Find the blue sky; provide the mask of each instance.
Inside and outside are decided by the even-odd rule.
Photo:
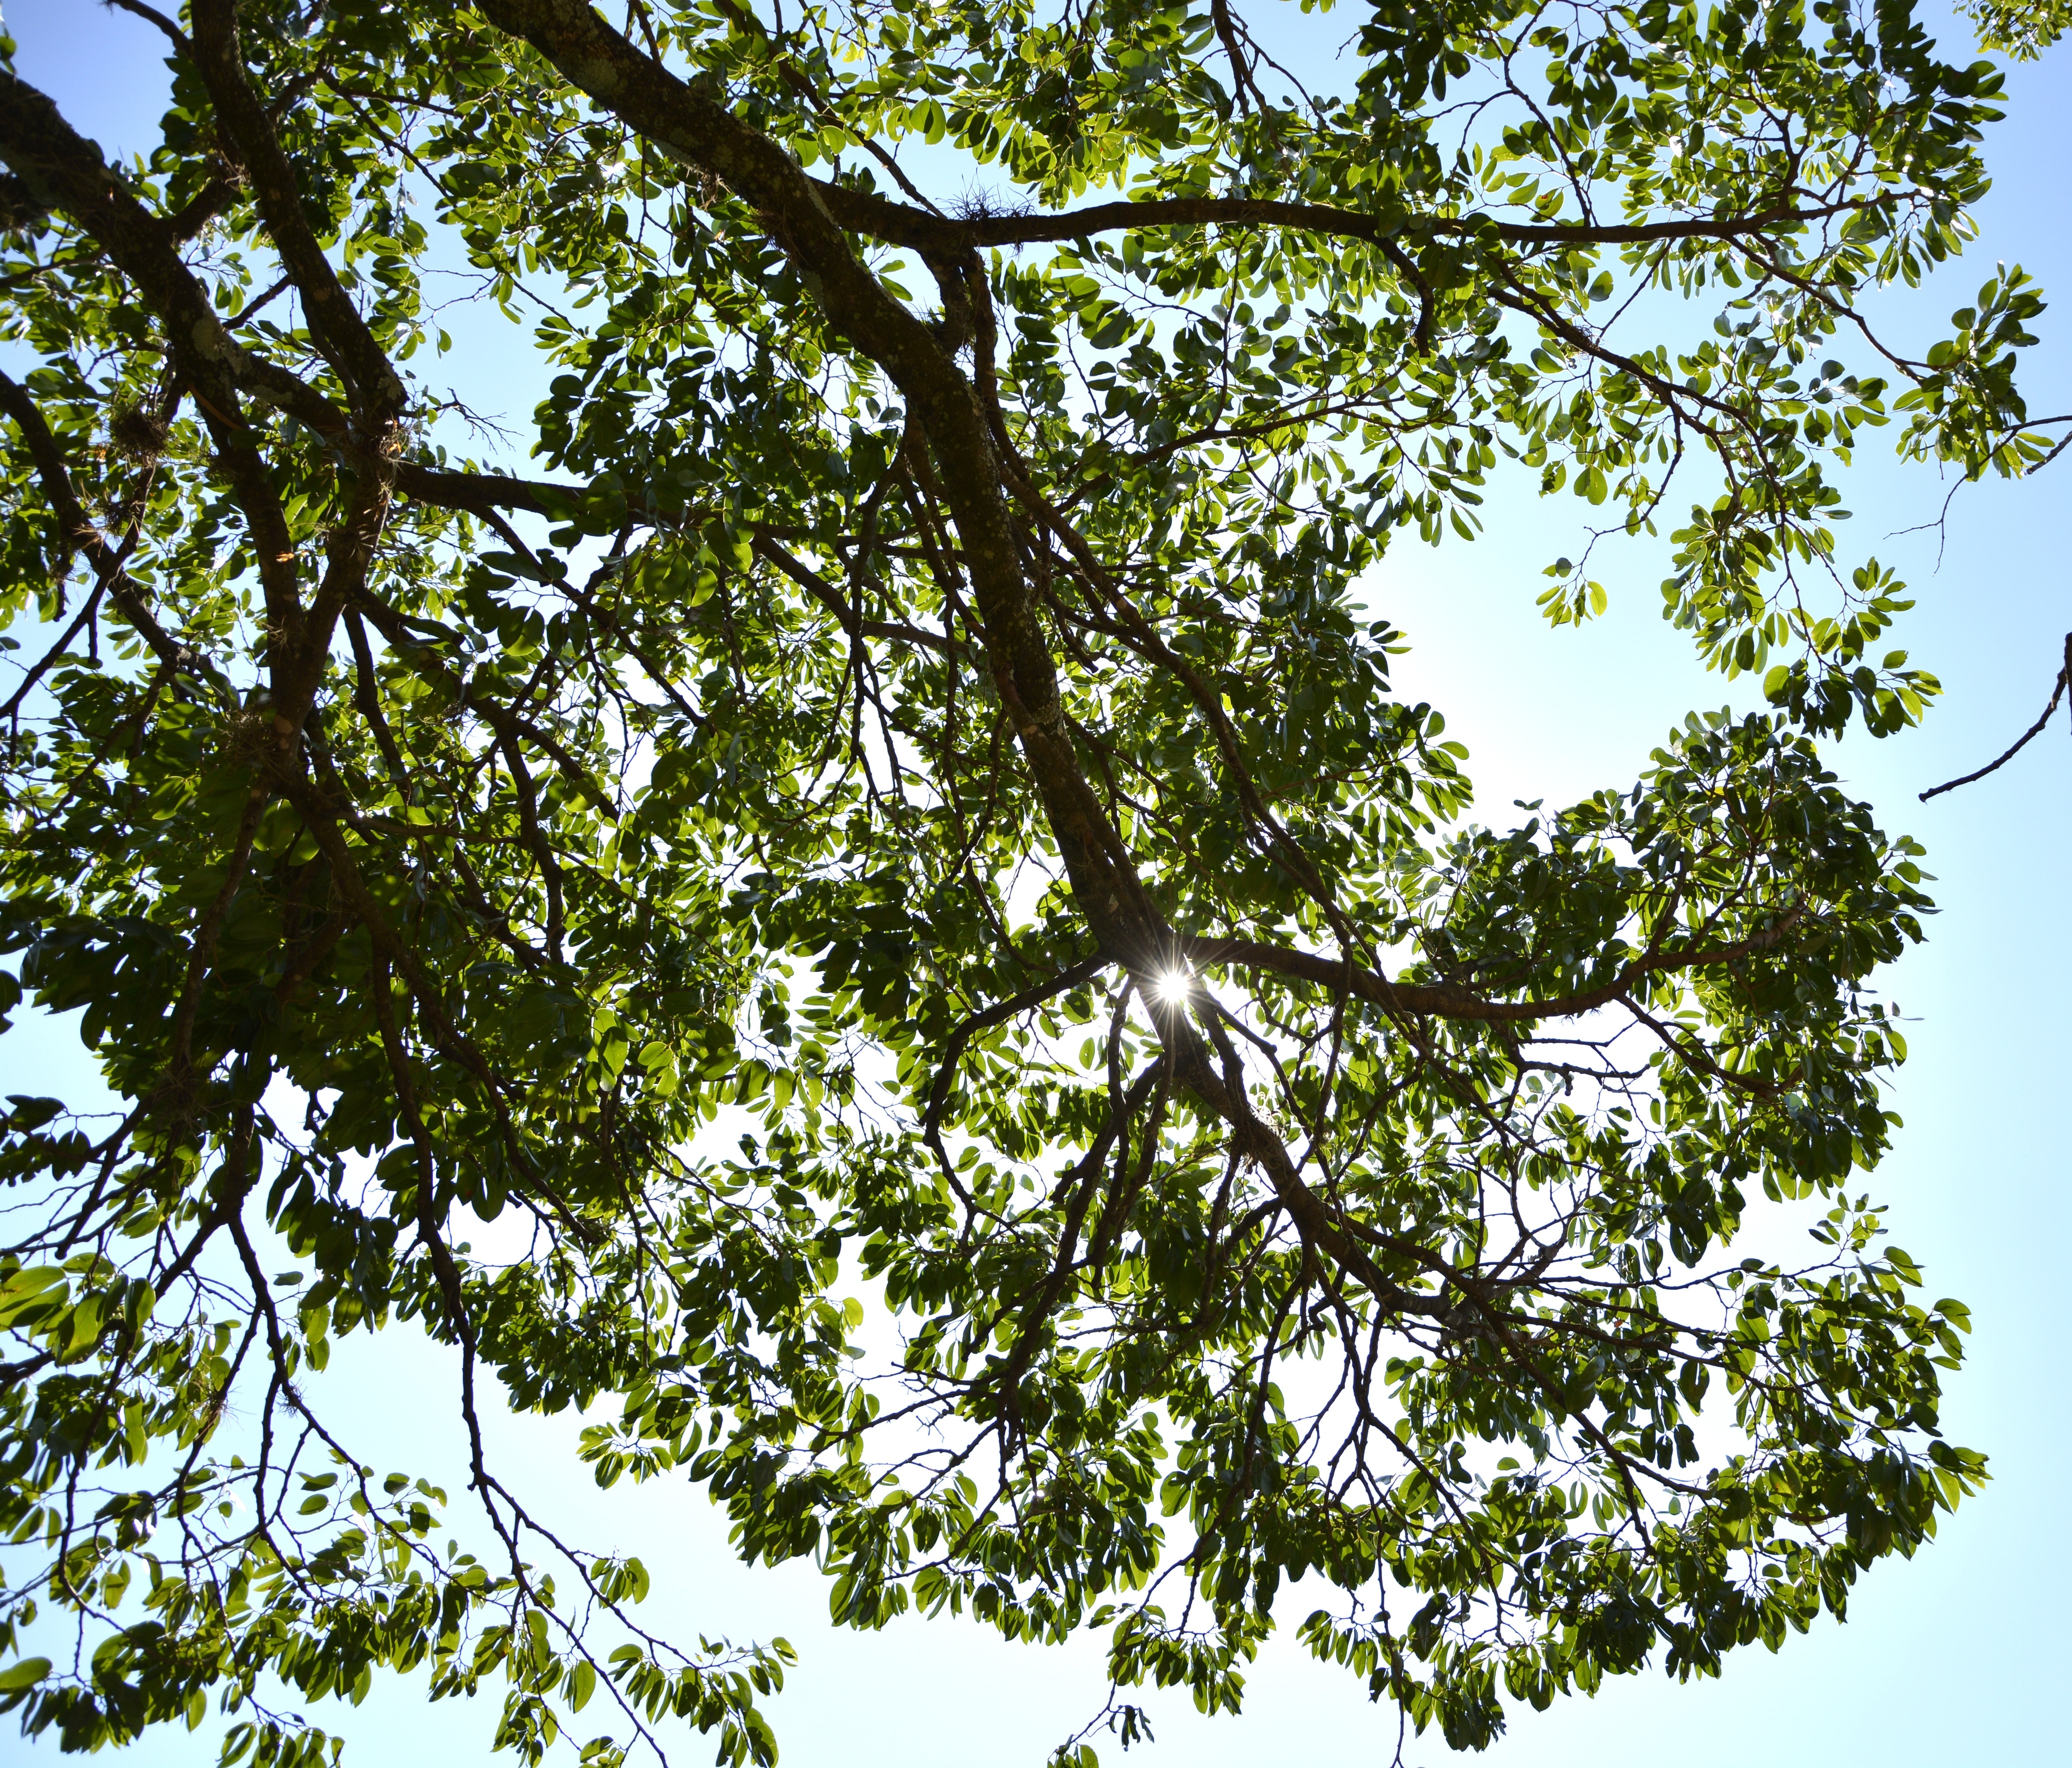
[[[1842,746],[1836,765],[1885,824],[1924,841],[1942,914],[1885,985],[1906,1012],[1911,1056],[1894,1094],[1907,1127],[1871,1185],[1936,1293],[1968,1301],[1977,1330],[1942,1420],[1951,1438],[1988,1452],[1995,1481],[1916,1562],[1884,1564],[1859,1585],[1848,1626],[1824,1623],[1778,1654],[1741,1653],[1720,1682],[1679,1687],[1653,1671],[1515,1721],[1491,1768],[1596,1768],[1662,1754],[1685,1768],[1729,1763],[2042,1764],[2066,1761],[2068,1725],[2053,1693],[2072,1641],[2062,1591],[2072,1565],[2072,1519],[2061,1493],[2072,1449],[2065,1298],[2072,1293],[2068,998],[2072,998],[2072,744],[2065,721],[1992,779],[1922,806],[1914,794],[1996,755],[2041,709],[2072,615],[2072,458],[2028,485],[1970,487],[1955,498],[1939,563],[1936,536],[1896,532],[1934,516],[1947,487],[1924,468],[1902,468],[1873,446],[1848,481],[1845,547],[1894,565],[1920,598],[1896,639],[1942,678],[1947,697],[1918,733]],[[717,1513],[678,1484],[615,1491],[605,1508],[567,1450],[574,1425],[504,1420],[496,1426],[505,1460],[545,1510],[586,1510],[656,1571],[660,1619],[687,1631],[790,1637],[803,1659],[772,1712],[789,1768],[1030,1768],[1102,1698],[1097,1643],[1057,1653],[1006,1645],[967,1626],[911,1622],[873,1636],[832,1631],[824,1587],[808,1568],[749,1573],[731,1561]],[[1597,556],[1612,609],[1585,629],[1546,629],[1531,610],[1544,562],[1574,545],[1580,504],[1498,497],[1487,538],[1392,553],[1372,584],[1374,605],[1409,634],[1398,686],[1441,707],[1470,752],[1482,816],[1500,824],[1513,798],[1564,800],[1631,779],[1665,729],[1689,709],[1749,697],[1700,672],[1684,640],[1659,620],[1659,549],[1609,545]],[[1888,302],[1889,323],[1918,343],[2004,259],[2072,291],[2066,167],[2072,166],[2072,46],[2012,73],[2009,117],[1988,142],[1997,179],[1973,251],[1929,288]],[[1202,1721],[1182,1695],[1150,1700],[1159,1741],[1129,1758],[1154,1768],[1298,1760],[1312,1768],[1388,1762],[1396,1727],[1342,1672],[1315,1667],[1285,1634],[1261,1658],[1241,1717]],[[8,0],[19,69],[113,153],[153,139],[164,80],[153,33],[91,0]],[[447,1371],[436,1353],[390,1343],[341,1342],[328,1388],[346,1425],[395,1448],[395,1466],[457,1457]],[[429,1708],[407,1687],[309,1716],[353,1740],[347,1760],[400,1765],[487,1759],[491,1703]],[[73,1093],[92,1080],[75,1038],[28,1022],[0,1042],[0,1092]],[[536,381],[529,364],[462,335],[462,349],[431,377],[500,390],[506,415],[523,421]],[[2072,294],[2046,317],[2026,376],[2034,412],[2072,411]],[[214,1720],[195,1737],[154,1737],[139,1755],[167,1768],[214,1761]],[[1409,1747],[1412,1763],[1446,1760],[1436,1736]],[[8,1738],[0,1758],[55,1759]]]

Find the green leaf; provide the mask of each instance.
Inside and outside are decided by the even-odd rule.
[[[19,1659],[0,1671],[0,1694],[17,1694],[38,1685],[51,1674],[51,1660],[40,1657]]]

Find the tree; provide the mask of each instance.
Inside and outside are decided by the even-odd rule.
[[[1889,1142],[1878,1084],[1905,1046],[1870,978],[1921,931],[1921,854],[1841,791],[1815,739],[1913,722],[1936,685],[1885,644],[1902,588],[1837,553],[1832,467],[1895,417],[1903,452],[2011,473],[2044,457],[2012,380],[2037,292],[2006,270],[1922,357],[1881,340],[1863,303],[1960,249],[2000,76],[1942,60],[1906,6],[1377,4],[1355,21],[1338,88],[1312,94],[1276,63],[1286,38],[1231,7],[631,4],[618,26],[574,0],[191,0],[179,19],[121,0],[167,36],[175,99],[149,162],[110,168],[39,92],[0,77],[9,374],[5,609],[46,623],[7,705],[5,944],[41,1008],[76,1009],[120,1120],[11,1100],[1,1521],[13,1546],[1,1697],[30,1731],[89,1749],[224,1704],[232,1759],[313,1762],[336,1743],[279,1708],[429,1663],[438,1695],[504,1681],[499,1741],[535,1760],[600,1696],[610,1763],[690,1719],[737,1762],[775,1754],[757,1707],[788,1648],[667,1644],[637,1626],[648,1573],[521,1505],[482,1450],[479,1393],[545,1412],[614,1404],[582,1437],[600,1485],[675,1473],[722,1501],[750,1560],[820,1554],[851,1625],[948,1606],[1021,1638],[1110,1630],[1109,1731],[1133,1740],[1147,1681],[1230,1708],[1288,1581],[1329,1592],[1301,1636],[1457,1748],[1486,1744],[1504,1712],[1661,1660],[1687,1678],[1843,1607],[1860,1569],[1922,1544],[1984,1467],[1936,1433],[1965,1310],[1925,1304],[1859,1180]],[[1467,537],[1500,471],[1580,494],[1614,537],[1677,525],[1665,611],[1725,676],[1759,672],[1769,713],[1692,716],[1630,787],[1486,830],[1438,713],[1391,696],[1392,629],[1360,588],[1392,540]],[[324,1422],[328,1347],[409,1321],[455,1348],[472,1453],[467,1503],[369,1466]],[[421,373],[458,274],[560,368],[532,439],[545,479],[483,467]],[[1602,607],[1585,552],[1541,598],[1557,623]],[[449,1560],[434,1536],[471,1525],[485,1551]]]

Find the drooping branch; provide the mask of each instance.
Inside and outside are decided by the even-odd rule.
[[[1580,1016],[1621,1000],[1652,976],[1717,967],[1777,948],[1807,919],[1803,909],[1794,908],[1781,914],[1770,927],[1737,940],[1694,949],[1653,952],[1631,960],[1611,981],[1568,995],[1521,1001],[1490,1000],[1454,985],[1397,984],[1352,960],[1331,958],[1252,939],[1188,937],[1181,948],[1190,963],[1201,966],[1229,965],[1259,970],[1349,991],[1375,1004],[1409,1017],[1488,1023],[1518,1023]]]
[[[1069,242],[1112,232],[1176,227],[1273,228],[1372,244],[1425,238],[1494,238],[1510,245],[1562,249],[1708,239],[1725,241],[1774,235],[1896,203],[1896,195],[1883,194],[1811,205],[1782,203],[1730,214],[1636,223],[1523,223],[1488,215],[1456,217],[1362,213],[1324,204],[1240,197],[1185,197],[1108,202],[1054,213],[948,218],[840,183],[810,179],[827,209],[841,224],[860,234],[890,244],[948,256],[984,248]]]
[[[13,419],[38,470],[39,483],[56,515],[64,547],[85,557],[99,586],[169,672],[195,674],[210,681],[235,705],[234,695],[212,664],[165,632],[146,601],[142,587],[129,576],[121,550],[110,543],[80,504],[64,455],[51,430],[25,388],[0,371],[0,409]]]
[[[150,213],[104,161],[97,148],[72,130],[47,96],[10,74],[0,74],[0,156],[42,204],[72,218],[103,248],[159,319],[183,380],[208,423],[221,466],[250,530],[270,629],[290,654],[302,636],[303,612],[297,591],[296,550],[255,435],[245,414],[237,369],[247,354],[229,335],[198,280],[179,259],[171,225]]]
[[[2072,680],[2072,632],[2065,636],[2064,662],[2043,712],[2028,730],[1996,759],[1969,774],[1918,793],[1918,796],[1922,802],[1985,777],[2003,767],[2045,730]]]
[[[940,1120],[955,1080],[963,1052],[972,1036],[1033,1009],[1096,977],[1112,964],[1104,954],[1097,954],[960,1021],[946,1044],[928,1094],[923,1120],[923,1133],[954,1186],[962,1186],[940,1138]]]

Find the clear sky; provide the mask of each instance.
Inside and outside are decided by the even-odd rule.
[[[2072,1105],[2072,744],[2065,721],[1992,779],[1922,806],[1914,794],[1996,755],[2041,709],[2072,616],[2072,458],[2027,485],[1967,487],[1953,503],[1946,538],[1897,532],[1933,518],[1947,488],[1925,468],[1899,467],[1873,437],[1849,480],[1844,548],[1894,565],[1921,598],[1895,639],[1942,678],[1947,697],[1918,733],[1842,746],[1836,765],[1885,824],[1925,841],[1942,911],[1925,946],[1882,980],[1906,1013],[1911,1058],[1894,1091],[1906,1127],[1869,1188],[1892,1206],[1893,1237],[1926,1268],[1930,1292],[1969,1302],[1977,1330],[1942,1417],[1948,1436],[1989,1453],[1994,1481],[1914,1563],[1885,1563],[1859,1585],[1848,1626],[1824,1622],[1778,1655],[1737,1653],[1723,1681],[1679,1687],[1651,1670],[1540,1715],[1519,1710],[1491,1768],[1599,1768],[1658,1756],[1689,1768],[1719,1764],[2041,1765],[2072,1762],[2059,1680],[2072,1655],[2070,1375]],[[1373,603],[1410,635],[1398,685],[1440,706],[1470,751],[1482,816],[1501,825],[1516,797],[1564,801],[1603,785],[1628,785],[1666,727],[1688,710],[1749,696],[1700,672],[1685,639],[1659,620],[1661,550],[1607,545],[1597,558],[1613,607],[1585,629],[1548,630],[1532,611],[1542,564],[1574,545],[1580,504],[1494,499],[1490,536],[1473,546],[1399,547],[1375,577]],[[1046,1653],[953,1622],[905,1622],[874,1636],[832,1631],[824,1587],[808,1567],[750,1573],[730,1560],[720,1517],[698,1494],[667,1482],[612,1492],[594,1528],[642,1555],[656,1574],[658,1631],[789,1637],[803,1659],[771,1712],[789,1768],[1033,1768],[1103,1697],[1098,1642]],[[2026,372],[2033,413],[2072,412],[2072,44],[2012,75],[2009,117],[1988,143],[1997,179],[1973,251],[1929,289],[1891,299],[1889,323],[1917,343],[2004,260],[2021,262],[2060,296]],[[1240,1718],[1201,1721],[1182,1693],[1149,1697],[1158,1741],[1131,1754],[1145,1768],[1298,1761],[1310,1768],[1387,1762],[1396,1728],[1342,1671],[1310,1664],[1291,1637],[1305,1607],[1299,1585],[1282,1598],[1289,1631],[1266,1648]],[[154,140],[165,81],[153,32],[91,0],[6,0],[19,68],[113,154]],[[339,1342],[326,1391],[347,1426],[393,1449],[393,1465],[459,1466],[448,1370],[394,1333]],[[495,1699],[430,1708],[407,1687],[308,1717],[353,1740],[347,1760],[396,1767],[487,1759]],[[569,1449],[574,1425],[504,1420],[497,1432],[523,1490],[549,1512],[601,1507]],[[69,1030],[27,1020],[0,1042],[0,1092],[80,1093],[95,1082]],[[501,391],[505,414],[523,423],[536,382],[530,365],[461,333],[461,348],[433,377]],[[170,1768],[214,1761],[215,1718],[197,1735],[154,1734],[138,1758]],[[1435,1733],[1405,1752],[1419,1765],[1448,1759]],[[56,1759],[6,1737],[0,1761]],[[693,1738],[675,1757],[705,1759]]]

